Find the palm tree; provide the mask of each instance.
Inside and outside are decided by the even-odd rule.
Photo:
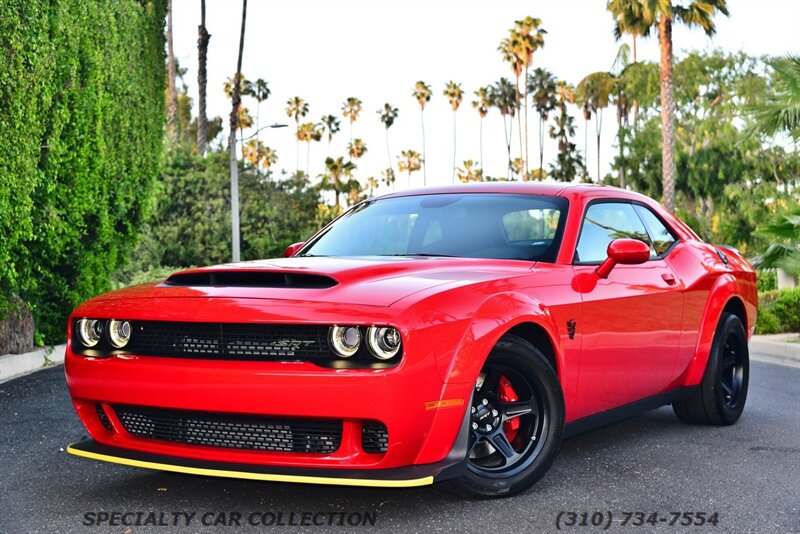
[[[519,79],[522,73],[524,67],[522,60],[519,56],[520,50],[525,54],[524,43],[517,32],[511,29],[507,38],[502,40],[498,49],[503,57],[503,60],[510,64],[515,77],[514,94],[514,109],[517,115],[519,138],[520,155],[523,153],[523,145],[522,128],[520,108],[520,100]]]
[[[352,142],[348,144],[348,154],[351,159],[357,160],[361,158],[368,151],[367,146],[365,142],[360,138],[356,138]]]
[[[766,99],[764,103],[749,108],[755,123],[748,129],[749,133],[759,133],[769,136],[775,136],[781,134],[789,135],[797,142],[800,138],[800,55],[788,55],[790,56],[773,61],[772,65],[776,75],[775,93]]]
[[[322,137],[321,125],[309,122],[299,125],[296,135],[298,142],[307,142],[307,160],[306,175],[309,176],[310,154],[310,148],[312,141],[320,141]]]
[[[768,239],[771,243],[763,254],[753,259],[753,265],[762,269],[782,269],[794,276],[800,276],[800,207],[795,207],[787,213],[779,216],[769,224],[759,230],[757,234]]]
[[[616,40],[618,41],[622,38],[623,34],[628,34],[632,36],[633,64],[637,63],[637,39],[640,37],[646,37],[650,35],[651,25],[646,22],[643,17],[643,4],[641,0],[610,0],[607,5],[607,9],[614,15],[615,24],[613,32]],[[638,102],[633,100],[634,124],[638,122]]]
[[[330,114],[322,117],[321,122],[325,131],[327,132],[328,149],[332,140],[333,135],[340,131],[340,123],[339,119],[335,116]]]
[[[480,88],[474,92],[476,99],[472,101],[472,106],[478,111],[480,118],[479,136],[480,158],[480,164],[484,167],[483,152],[483,145],[482,141],[483,137],[482,133],[483,127],[483,120],[488,113],[489,108],[493,105],[492,100],[493,95],[491,86],[488,86]]]
[[[675,20],[691,27],[696,26],[701,27],[710,38],[716,31],[713,16],[718,12],[728,15],[727,0],[693,0],[676,5],[670,0],[639,0],[642,8],[640,13],[636,14],[636,19],[643,25],[650,27],[657,26],[658,32],[660,53],[662,156],[663,190],[663,203],[668,210],[674,210],[676,169],[675,160],[675,105],[673,79],[673,58],[672,27]]]
[[[345,162],[343,157],[333,158],[327,156],[325,163],[326,173],[321,176],[323,183],[323,187],[334,190],[335,194],[335,206],[340,208],[340,195],[344,190],[342,186],[342,177],[350,177],[355,165],[350,161]]]
[[[250,139],[245,145],[244,150],[244,159],[256,168],[263,167],[265,171],[269,171],[270,167],[277,162],[277,152],[273,149],[254,139]]]
[[[176,75],[177,70],[173,44],[173,13],[172,0],[167,0],[167,83],[167,91],[168,95],[167,102],[167,130],[170,140],[173,144],[177,143],[179,134],[178,111],[178,101],[176,83]]]
[[[425,139],[424,116],[424,111],[426,103],[430,101],[432,93],[431,87],[421,80],[416,82],[412,95],[418,102],[420,106],[421,112],[422,140],[423,148],[422,159],[423,165],[426,160],[426,146]],[[427,170],[425,166],[423,169],[423,185],[426,185],[427,181]],[[409,181],[410,179],[410,171],[409,173]]]
[[[391,186],[393,191],[395,190],[395,183],[396,179],[394,169],[390,167],[382,171],[382,180],[387,186]]]
[[[381,122],[384,123],[386,135],[386,144],[387,154],[390,170],[392,167],[391,154],[389,144],[389,129],[394,123],[398,116],[398,109],[393,107],[390,103],[385,103],[383,109],[377,111],[380,117]]]
[[[423,160],[418,152],[409,149],[402,151],[400,156],[398,158],[399,161],[398,166],[400,172],[408,172],[408,186],[410,189],[410,179],[411,173],[420,170]]]
[[[491,97],[490,102],[500,111],[504,124],[504,133],[507,152],[507,178],[510,178],[510,174],[512,165],[511,150],[511,144],[513,136],[513,121],[515,114],[516,91],[514,86],[506,77],[501,77],[492,88]],[[509,122],[506,118],[510,118]]]
[[[243,49],[246,25],[246,18],[247,0],[242,1],[242,15],[239,46],[238,51],[237,66],[232,89],[232,108],[229,119],[230,125],[230,136],[229,140],[230,156],[231,192],[232,232],[232,260],[237,263],[240,259],[240,250],[238,180],[238,164],[236,156],[236,131],[241,100],[242,79],[241,68],[243,56]]]
[[[348,97],[342,108],[343,116],[349,119],[350,129],[350,141],[352,144],[353,138],[353,123],[356,121],[362,110],[362,102],[360,99],[353,97]]]
[[[240,105],[237,115],[237,121],[239,129],[240,134],[240,138],[244,143],[244,130],[253,126],[253,121],[252,117],[249,113],[249,110],[245,107]]]
[[[197,77],[198,83],[198,107],[197,130],[197,150],[200,155],[205,155],[207,143],[207,123],[208,125],[206,100],[207,92],[207,54],[210,35],[207,31],[205,23],[205,17],[206,13],[205,4],[205,0],[201,0],[201,22],[198,28],[198,73]]]
[[[453,172],[452,179],[455,183],[456,163],[456,134],[457,130],[456,123],[456,113],[463,99],[463,91],[461,88],[460,83],[456,83],[453,81],[448,81],[442,94],[447,98],[453,111]]]
[[[254,98],[257,103],[257,110],[255,124],[256,129],[255,138],[257,141],[259,137],[259,128],[260,106],[263,101],[267,100],[271,93],[271,91],[268,86],[268,82],[260,78],[254,82],[246,81],[245,84],[246,89],[244,94],[246,94]]]
[[[378,188],[379,184],[377,180],[373,177],[368,177],[366,181],[368,188],[369,194],[368,192],[369,197],[372,197],[374,193],[374,190]]]
[[[299,120],[307,115],[309,110],[308,104],[298,95],[287,100],[287,106],[285,110],[288,117],[293,118],[296,124],[296,136],[298,135],[300,126]],[[299,145],[300,141],[298,137],[296,148],[296,173],[299,173]]]
[[[545,127],[549,114],[556,108],[556,79],[550,71],[540,68],[536,68],[528,78],[526,89],[532,93],[532,104],[539,116],[539,159],[540,163],[539,168],[543,173],[543,160]]]
[[[578,85],[576,91],[576,96],[579,102],[583,103],[584,109],[588,108],[595,117],[595,125],[597,145],[597,180],[599,183],[601,179],[600,172],[600,140],[602,128],[602,114],[604,108],[608,106],[610,98],[615,86],[616,80],[609,72],[596,72],[586,76]]]
[[[458,180],[463,183],[473,182],[478,181],[478,182],[483,181],[483,170],[472,160],[465,160],[463,163],[463,168],[457,169]]]

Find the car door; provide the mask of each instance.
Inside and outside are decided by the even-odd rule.
[[[652,215],[648,208],[624,201],[603,201],[591,202],[585,211],[574,259],[576,277],[592,280],[592,284],[581,291],[583,306],[583,320],[577,329],[582,333],[581,364],[578,392],[580,417],[587,416],[664,392],[671,383],[681,340],[683,305],[683,292],[679,281],[665,259],[669,251],[668,239],[660,234],[654,242],[639,210],[644,209]],[[651,248],[651,260],[639,265],[617,265],[606,279],[598,278],[593,271],[606,257],[607,245],[616,238],[633,238],[646,242]]]

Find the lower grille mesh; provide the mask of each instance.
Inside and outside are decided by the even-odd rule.
[[[101,405],[102,404],[96,403],[96,412],[98,416],[100,422],[103,427],[107,430],[111,431],[112,427],[108,418],[106,414]]]
[[[204,446],[278,452],[313,453],[332,453],[338,450],[341,441],[342,421],[266,418],[257,416],[233,415],[127,406],[115,406],[114,409],[125,430],[134,436],[158,440]]]
[[[362,447],[365,452],[370,453],[385,453],[388,448],[388,431],[385,425],[379,422],[365,422],[362,428]]]

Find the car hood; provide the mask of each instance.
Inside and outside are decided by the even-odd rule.
[[[323,257],[295,257],[226,264],[177,272],[163,282],[134,286],[102,295],[93,300],[117,300],[121,299],[211,297],[268,299],[382,306],[388,306],[410,295],[436,287],[446,288],[521,275],[529,272],[535,264],[527,261],[429,257],[369,257],[347,258]]]

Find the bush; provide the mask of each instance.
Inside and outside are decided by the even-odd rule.
[[[800,332],[800,288],[781,292],[780,296],[774,302],[771,309],[781,326],[782,331],[787,332]]]
[[[768,291],[772,291],[777,290],[777,276],[775,270],[759,270],[757,273],[757,288],[759,293]]]
[[[759,310],[755,330],[755,334],[773,334],[782,332],[780,322],[773,312],[770,309],[767,308]]]
[[[138,229],[145,218],[161,159],[164,115],[164,0],[0,0],[0,156],[0,308],[16,294],[30,304],[39,330],[48,342],[63,340],[66,316],[79,301],[108,289],[110,274],[123,265],[135,242]]]

